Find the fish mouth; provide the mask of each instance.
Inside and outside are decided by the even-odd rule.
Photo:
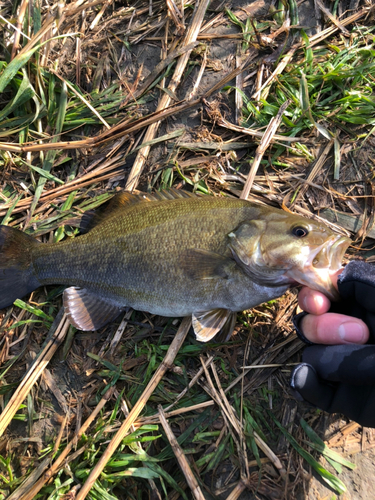
[[[332,278],[339,270],[343,268],[342,261],[345,252],[351,243],[349,238],[342,236],[335,236],[329,241],[317,248],[309,258],[297,279],[300,284],[308,286],[310,288],[321,292],[325,295],[332,301],[338,301],[340,297],[338,292],[333,283]]]
[[[330,247],[330,269],[336,271],[342,268],[342,260],[347,249],[352,242],[349,238],[342,236],[337,239]]]

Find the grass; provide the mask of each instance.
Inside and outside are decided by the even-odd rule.
[[[206,11],[205,21],[216,18],[211,33],[233,37],[227,53],[239,54],[239,66],[251,54],[238,89],[222,74],[199,125],[179,121],[179,115],[167,119],[154,137],[146,141],[154,156],[140,160],[147,121],[160,97],[186,102],[192,79],[203,62],[202,50],[189,53],[180,87],[165,90],[176,70],[175,58],[167,59],[164,65],[153,59],[145,73],[139,59],[155,46],[173,53],[180,39],[173,36],[173,19],[188,27],[193,11],[192,3],[166,20],[167,4],[161,3],[138,2],[128,7],[106,2],[67,2],[61,14],[36,0],[3,3],[1,14],[3,37],[0,57],[1,223],[21,229],[45,242],[77,237],[81,215],[100,206],[128,184],[133,160],[140,165],[135,184],[145,191],[173,186],[212,195],[240,196],[256,152],[258,137],[289,99],[277,136],[304,138],[304,142],[275,140],[261,157],[249,199],[286,207],[311,217],[325,206],[354,217],[361,213],[371,220],[373,209],[368,203],[375,162],[371,144],[375,121],[374,72],[374,28],[362,19],[348,26],[350,38],[336,32],[311,44],[307,30],[294,28],[288,43],[282,23],[290,11],[292,26],[299,25],[296,2],[278,3],[276,12],[252,17],[232,5],[224,12]],[[290,321],[296,310],[296,292],[288,292],[285,297],[238,315],[234,337],[228,342],[197,343],[191,333],[145,404],[142,412],[107,462],[88,495],[91,499],[191,498],[193,494],[185,478],[189,468],[205,498],[238,498],[246,489],[262,498],[296,498],[306,481],[306,471],[314,470],[338,493],[345,491],[345,482],[337,476],[354,465],[326,445],[316,433],[323,419],[320,411],[297,405],[287,390],[291,364],[298,361],[301,344],[294,336]],[[80,490],[129,413],[138,405],[144,390],[162,364],[179,324],[179,319],[161,318],[136,311],[95,333],[76,332],[71,326],[61,333],[55,323],[61,307],[62,287],[46,287],[17,302],[0,316],[0,404],[6,409],[30,366],[39,367],[38,356],[58,330],[60,346],[28,388],[0,442],[0,498],[26,499],[39,480],[38,499],[64,499]],[[262,90],[267,68],[260,69],[262,58],[279,49],[272,70],[293,50],[290,63]],[[182,469],[158,416],[160,404],[187,462]],[[240,122],[229,128],[232,90],[241,94],[243,106]],[[198,94],[208,96],[210,68],[208,63]],[[358,254],[367,256],[366,233],[358,235],[362,246]],[[15,24],[23,32],[13,51]],[[56,149],[43,150],[43,144],[60,143]],[[20,148],[27,143],[37,144],[40,150]],[[127,123],[138,125],[132,133],[126,133]],[[215,47],[205,55],[215,62]],[[317,168],[309,164],[318,157],[322,160]],[[44,472],[56,464],[50,479]],[[68,143],[83,140],[79,148]],[[99,14],[95,29],[89,26]],[[226,113],[227,122],[218,120]],[[246,134],[256,130],[255,138]]]
[[[373,82],[375,73],[374,60],[375,55],[373,34],[374,28],[359,27],[352,31],[353,40],[342,39],[311,49],[306,39],[307,47],[285,73],[278,77],[266,99],[260,98],[261,109],[257,109],[257,101],[251,100],[245,94],[243,97],[246,105],[244,109],[245,126],[254,127],[267,126],[270,116],[275,116],[279,108],[289,98],[291,103],[283,119],[284,133],[290,137],[297,136],[315,128],[324,138],[339,137],[341,132],[356,140],[363,134],[362,126],[374,125],[375,115],[375,102],[373,94]],[[359,132],[355,133],[352,125],[359,126]],[[308,159],[315,157],[308,151]]]

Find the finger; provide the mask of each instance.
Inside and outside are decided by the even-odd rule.
[[[330,308],[331,303],[327,297],[323,293],[310,289],[312,288],[304,287],[300,291],[298,297],[299,306],[305,311],[312,314],[318,315],[326,313]],[[342,270],[341,268],[340,270],[331,275],[333,285],[337,288],[337,279]]]
[[[318,344],[324,344],[328,345],[353,343],[358,344],[362,344],[366,343],[369,337],[369,330],[367,326],[362,320],[349,316],[342,315],[335,313],[326,313],[322,315],[317,315],[309,314],[304,317],[301,322],[301,329],[305,337],[312,342]]]
[[[311,289],[307,287],[303,287],[300,291],[298,297],[298,301],[300,308],[309,313],[316,315],[320,315],[326,313],[329,309],[331,304],[329,299],[322,293]]]

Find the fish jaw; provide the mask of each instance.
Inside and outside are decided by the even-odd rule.
[[[333,283],[332,278],[339,270],[343,268],[342,264],[342,260],[346,250],[352,242],[349,238],[341,236],[332,237],[329,242],[322,245],[309,255],[303,266],[290,269],[286,274],[296,282],[300,284],[321,292],[333,301],[338,301],[340,297],[338,292]]]

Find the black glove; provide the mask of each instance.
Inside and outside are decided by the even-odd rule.
[[[330,413],[342,413],[364,426],[375,427],[375,266],[361,261],[351,261],[338,278],[338,289],[343,301],[333,304],[329,311],[356,317],[363,320],[370,329],[370,341],[365,345],[357,345],[353,344],[328,346],[324,345],[311,345],[304,350],[301,364],[294,369],[291,380],[291,386],[302,399]],[[294,321],[298,335],[310,344],[303,336],[299,326],[306,312],[296,316]]]

